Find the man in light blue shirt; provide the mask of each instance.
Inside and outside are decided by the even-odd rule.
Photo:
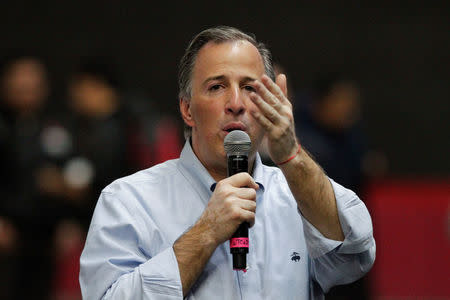
[[[275,80],[268,50],[252,37],[234,28],[218,27],[203,31],[191,41],[180,64],[180,111],[188,130],[186,143],[179,159],[172,160],[116,181],[104,189],[96,207],[81,260],[80,282],[84,299],[225,299],[320,299],[332,285],[349,283],[363,276],[371,267],[375,258],[375,245],[369,213],[364,205],[356,195],[328,178],[296,140],[291,104],[287,98],[286,77],[280,74]],[[245,131],[251,138],[252,148],[249,154],[249,167],[252,177],[246,172],[227,177],[227,161],[222,142],[229,132],[236,129]],[[246,272],[233,270],[228,240],[242,222],[250,222],[249,237],[250,242]],[[267,136],[269,153],[280,168],[263,166],[257,151],[265,134]]]

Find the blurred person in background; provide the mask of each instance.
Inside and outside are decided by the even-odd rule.
[[[59,163],[56,177],[60,177],[64,187],[64,197],[61,202],[59,212],[60,220],[56,226],[53,243],[54,262],[54,270],[51,291],[52,299],[81,299],[77,275],[79,268],[78,259],[80,255],[88,222],[96,201],[96,196],[104,185],[111,182],[118,176],[124,176],[133,169],[128,154],[128,123],[129,119],[123,108],[123,101],[120,83],[115,67],[105,59],[100,57],[90,57],[83,59],[68,77],[66,109],[59,118],[58,129],[61,136],[65,136],[68,142],[68,146],[63,160]]]
[[[314,85],[311,99],[299,99],[299,104],[296,113],[298,115],[297,130],[300,139],[304,144],[308,145],[308,149],[329,176],[356,192],[360,192],[365,176],[363,172],[363,159],[367,151],[366,138],[360,126],[360,91],[356,82],[336,73],[330,73],[320,77]]]
[[[176,124],[167,117],[157,116],[146,118],[151,112],[149,101],[124,101],[115,69],[112,65],[100,58],[85,59],[71,75],[67,90],[68,100],[65,110],[56,111],[49,101],[50,90],[46,67],[39,58],[21,53],[6,58],[2,64],[0,82],[0,146],[2,200],[0,198],[0,260],[3,271],[0,280],[0,299],[21,299],[33,297],[33,299],[81,299],[78,278],[79,258],[91,213],[101,189],[118,177],[177,156],[181,147],[181,138]]]
[[[71,141],[71,147],[62,167],[62,172],[67,188],[67,200],[81,208],[80,220],[86,226],[96,200],[96,195],[101,189],[104,184],[110,182],[119,175],[125,176],[132,169],[129,163],[127,153],[127,117],[123,109],[121,90],[117,73],[113,65],[102,58],[93,57],[84,59],[70,75],[67,90],[67,110],[61,122]]]
[[[60,169],[66,189],[67,217],[57,226],[54,243],[56,258],[52,295],[54,299],[77,299],[81,297],[78,283],[79,261],[85,234],[98,195],[104,187],[117,178],[178,156],[181,146],[181,139],[178,128],[168,117],[157,116],[151,109],[152,105],[147,98],[125,97],[115,64],[103,57],[89,57],[83,59],[75,71],[70,75],[68,87],[68,111],[61,121],[62,127],[71,140],[71,149]]]
[[[49,244],[52,220],[51,212],[45,208],[53,194],[41,189],[42,172],[47,166],[47,161],[51,159],[51,155],[46,151],[42,136],[47,127],[49,118],[47,106],[50,92],[46,67],[41,60],[35,56],[26,54],[16,54],[5,58],[1,65],[0,82],[0,150],[1,178],[0,182],[2,193],[0,201],[0,253],[2,265],[2,270],[0,290],[0,299],[23,299],[32,295],[34,299],[45,299],[48,288],[50,271]],[[54,190],[59,183],[53,182]]]
[[[77,274],[77,261],[80,254],[88,219],[95,201],[91,193],[98,193],[98,186],[103,185],[117,176],[126,174],[127,167],[123,144],[122,124],[114,118],[119,106],[117,87],[107,83],[110,77],[100,77],[102,70],[83,66],[73,77],[70,87],[70,96],[73,112],[50,114],[48,106],[49,85],[44,65],[35,57],[17,56],[7,60],[4,65],[2,75],[2,161],[4,166],[2,183],[7,191],[7,197],[2,198],[2,209],[7,219],[3,220],[5,231],[13,238],[5,239],[11,241],[18,240],[19,256],[17,260],[19,265],[18,278],[11,289],[18,300],[32,296],[35,299],[46,299],[50,296],[57,299],[80,298],[78,282],[76,275],[70,278],[70,273]],[[107,156],[108,162],[116,160],[117,164],[106,164],[100,159]],[[25,282],[29,282],[26,289],[20,288]],[[8,226],[10,219],[13,225]]]
[[[337,73],[331,73],[321,76],[315,83],[311,99],[300,99],[296,111],[296,125],[299,138],[308,150],[329,176],[358,194],[362,194],[362,189],[365,178],[363,163],[367,151],[366,138],[360,127],[359,121],[360,117],[360,91],[355,81],[348,79]],[[345,286],[336,286],[327,294],[326,299],[368,299],[368,294],[364,278]]]
[[[83,224],[88,225],[94,205],[102,188],[117,178],[177,156],[181,147],[181,138],[178,131],[168,117],[163,117],[152,111],[152,103],[146,98],[135,98],[127,97],[123,91],[116,67],[109,59],[102,57],[89,57],[84,59],[70,77],[68,88],[68,106],[69,112],[64,122],[72,141],[72,148],[65,164],[64,171],[66,182],[70,187],[68,196],[76,202],[82,201],[88,209],[85,213],[86,220]]]
[[[174,118],[172,115],[163,113],[159,101],[153,101],[141,93],[132,92],[125,95],[125,108],[132,119],[130,126],[129,148],[130,148],[129,158],[135,170],[144,168],[158,164],[170,159],[178,158],[184,141],[181,130],[182,125],[178,118]]]

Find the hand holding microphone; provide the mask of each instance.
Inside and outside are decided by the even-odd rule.
[[[202,216],[198,222],[206,227],[208,233],[204,238],[213,239],[212,242],[216,246],[223,243],[231,238],[241,224],[245,224],[253,226],[255,218],[256,204],[256,191],[259,187],[253,179],[248,173],[248,168],[242,171],[242,164],[248,165],[247,159],[239,155],[227,155],[229,160],[232,159],[231,166],[229,161],[228,177],[218,182],[210,200]],[[246,269],[246,261],[244,260],[240,267],[234,266],[235,269]],[[234,249],[244,253],[244,257],[249,248],[239,250],[235,246]],[[227,135],[227,137],[235,135],[236,130]],[[241,131],[246,135],[250,142],[248,135]]]

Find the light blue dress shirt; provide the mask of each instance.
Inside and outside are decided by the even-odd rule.
[[[84,299],[183,299],[182,286],[176,258],[172,247],[175,241],[196,222],[203,212],[212,194],[215,182],[193,152],[188,141],[179,159],[171,160],[127,177],[116,180],[102,191],[94,213],[81,259],[80,282]],[[186,298],[197,299],[320,299],[329,288],[335,285],[348,283],[359,278],[369,270],[375,260],[375,244],[372,233],[371,218],[364,204],[354,193],[331,180],[336,198],[339,217],[345,237],[343,242],[327,239],[301,215],[285,178],[278,168],[264,166],[257,154],[253,175],[254,179],[261,187],[257,192],[255,225],[249,230],[250,249],[247,258],[247,272],[233,271],[228,241],[218,246]]]

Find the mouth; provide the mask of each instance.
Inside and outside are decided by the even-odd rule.
[[[245,125],[243,123],[239,122],[232,122],[227,124],[223,127],[223,131],[229,133],[234,130],[239,130],[246,131],[247,129]]]

